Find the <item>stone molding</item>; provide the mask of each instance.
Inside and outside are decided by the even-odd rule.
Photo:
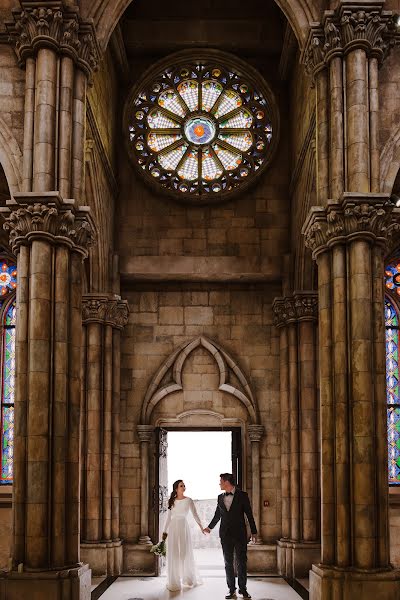
[[[318,317],[318,293],[311,291],[295,291],[292,296],[289,297],[275,298],[273,303],[274,319],[274,323],[276,327],[280,328],[292,323],[303,321],[316,321]]]
[[[378,1],[370,5],[360,2],[356,2],[349,4],[343,3],[334,11],[325,11],[322,23],[313,23],[310,28],[309,35],[302,54],[302,61],[306,66],[307,71],[314,75],[326,65],[333,57],[338,55],[342,56],[356,48],[363,48],[369,56],[374,56],[381,62],[385,59],[396,40],[396,27],[392,11],[382,11],[383,3]]]
[[[40,48],[45,47],[51,48],[61,54],[69,55],[79,67],[83,69],[89,76],[97,68],[100,57],[100,51],[96,36],[95,28],[91,22],[82,20],[76,10],[65,5],[64,0],[33,2],[24,0],[20,0],[20,9],[13,10],[13,17],[14,21],[5,23],[11,40],[14,45],[17,56],[21,65]]]
[[[84,294],[82,300],[82,320],[84,324],[95,323],[109,325],[117,329],[122,329],[127,324],[128,320],[129,310],[127,301],[122,299],[117,295]]]
[[[248,425],[248,430],[249,436],[251,443],[260,442],[264,434],[264,427],[263,425],[255,424],[252,424]]]
[[[361,194],[348,192],[343,194],[341,201],[337,203],[329,200],[326,207],[312,207],[301,232],[305,237],[305,244],[311,250],[314,260],[322,252],[338,243],[344,244],[356,238],[361,239],[366,239],[371,242],[382,245],[386,250],[393,234],[400,230],[400,209],[395,208],[390,202],[387,194],[379,193],[371,193]]]
[[[76,207],[74,200],[64,199],[56,192],[32,193],[15,193],[13,198],[6,202],[6,207],[0,207],[0,212],[6,220],[2,227],[9,232],[10,245],[13,253],[17,254],[21,245],[28,245],[35,239],[43,239],[59,245],[67,245],[71,248],[80,252],[86,257],[88,247],[94,242],[94,225],[90,215],[90,208],[85,206]]]
[[[144,443],[148,443],[152,441],[153,434],[155,429],[153,425],[139,424],[137,426],[137,432],[140,442]]]
[[[183,391],[182,373],[184,364],[189,355],[198,347],[202,347],[212,355],[218,366],[220,379],[218,389],[238,398],[246,408],[252,423],[257,423],[259,419],[258,406],[248,381],[243,372],[232,357],[213,341],[201,336],[191,341],[184,343],[165,360],[153,378],[146,393],[141,410],[141,419],[143,423],[149,422],[154,409],[160,400],[171,393]],[[239,389],[229,382],[229,374],[231,370],[241,384]]]

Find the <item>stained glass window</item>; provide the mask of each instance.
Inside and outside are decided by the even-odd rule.
[[[16,265],[9,260],[0,259],[0,309],[1,321],[0,325],[1,337],[1,365],[0,376],[1,398],[1,465],[0,484],[10,484],[13,480],[13,452],[14,430],[14,407],[15,385],[15,335],[16,315],[15,292],[17,281]]]
[[[231,56],[226,64],[215,60],[215,56],[188,60],[181,54],[178,60],[170,60],[173,66],[153,68],[130,94],[125,113],[129,151],[130,156],[146,179],[175,195],[195,202],[228,194],[237,189],[244,189],[257,173],[261,172],[270,160],[277,133],[277,116],[272,106],[271,93],[263,80],[250,66],[240,64],[237,70],[233,65]]]
[[[400,485],[400,406],[399,383],[399,324],[398,313],[395,307],[389,299],[385,299],[385,306],[386,348],[386,380],[387,402],[387,421],[388,443],[388,461],[389,485]],[[387,269],[386,274],[386,286],[389,276]]]

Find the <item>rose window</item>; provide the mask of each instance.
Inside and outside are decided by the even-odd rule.
[[[205,56],[188,62],[186,53],[180,53],[178,58],[170,57],[171,67],[160,67],[151,70],[140,84],[132,91],[125,110],[125,121],[129,135],[129,154],[144,176],[164,190],[176,196],[194,201],[211,200],[248,186],[270,161],[277,131],[277,117],[272,107],[271,93],[263,80],[250,66],[229,57],[227,61],[220,60],[222,53],[218,53],[219,60]]]

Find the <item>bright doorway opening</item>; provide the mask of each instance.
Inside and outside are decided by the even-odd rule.
[[[219,474],[225,472],[233,473],[240,486],[242,481],[241,432],[238,427],[223,431],[219,430],[170,430],[160,429],[159,438],[159,494],[160,498],[159,531],[161,535],[167,514],[166,506],[174,481],[182,479],[186,486],[186,495],[191,497],[195,502],[196,508],[204,528],[208,525],[214,514],[216,507],[217,497],[221,492],[219,485]],[[190,515],[189,521],[196,562],[204,575],[209,571],[223,568],[223,558],[218,534],[219,526],[217,525],[210,535],[204,536],[194,520]]]

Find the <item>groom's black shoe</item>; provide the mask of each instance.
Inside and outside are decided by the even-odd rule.
[[[251,596],[247,591],[248,590],[243,590],[245,591],[239,591],[239,595],[241,595],[243,599],[247,600],[251,600],[252,597]]]
[[[230,590],[225,597],[225,600],[237,599],[235,598],[237,598],[235,590],[234,589],[231,593]]]

